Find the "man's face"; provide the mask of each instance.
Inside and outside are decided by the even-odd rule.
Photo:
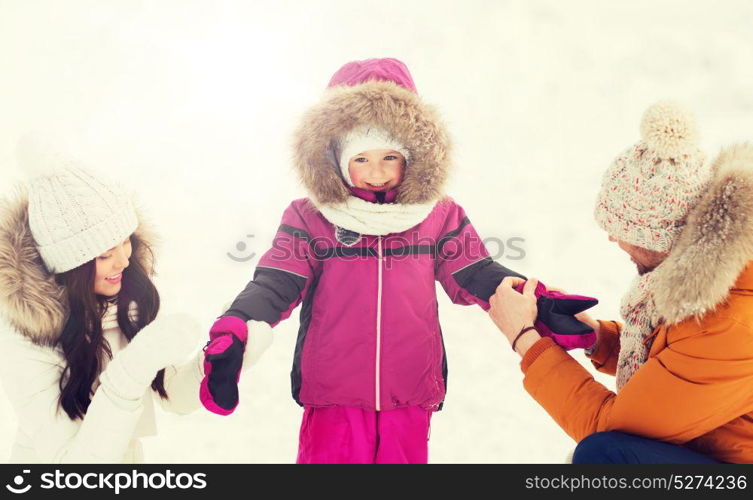
[[[610,235],[609,240],[617,243],[620,248],[628,254],[637,268],[639,276],[652,271],[665,260],[670,252],[658,252],[645,249],[617,239]]]

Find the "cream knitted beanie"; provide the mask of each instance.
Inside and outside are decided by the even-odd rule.
[[[704,165],[704,156],[698,146],[698,133],[694,117],[679,105],[668,101],[662,101],[651,106],[644,113],[640,127],[641,140],[618,156],[604,174],[595,210],[595,217],[598,224],[613,237],[642,248],[659,252],[669,251],[684,225],[688,211],[698,200],[705,188],[709,177],[709,171]]]
[[[91,260],[123,241],[136,230],[138,223],[137,215],[129,195],[118,185],[99,178],[37,137],[28,136],[19,141],[17,152],[19,164],[28,173],[29,215],[29,226],[37,248],[48,270],[56,274],[73,269]]]

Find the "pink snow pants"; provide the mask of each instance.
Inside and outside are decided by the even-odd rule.
[[[413,406],[378,412],[352,407],[305,407],[300,432],[297,463],[302,464],[324,463],[355,464],[426,464],[428,460],[428,443],[431,415],[432,411]]]

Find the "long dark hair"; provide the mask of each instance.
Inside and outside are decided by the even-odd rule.
[[[132,254],[128,267],[123,271],[121,291],[114,297],[106,297],[95,294],[93,290],[97,264],[92,260],[76,268],[56,276],[56,281],[66,289],[69,306],[69,315],[58,341],[67,362],[59,382],[60,391],[59,404],[71,419],[84,418],[93,394],[92,386],[101,372],[104,356],[112,357],[112,352],[103,335],[102,320],[108,303],[117,302],[117,322],[122,332],[129,341],[143,328],[154,320],[160,308],[160,297],[150,277],[151,269],[146,269],[144,263],[153,261],[152,249],[135,234],[130,237],[132,248]],[[164,370],[159,370],[150,387],[164,399],[168,397],[164,387]],[[128,313],[130,302],[135,302],[138,309],[137,321],[132,321]]]

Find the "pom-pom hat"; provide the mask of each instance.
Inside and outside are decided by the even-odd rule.
[[[630,147],[614,160],[604,175],[595,210],[595,218],[598,224],[614,238],[642,248],[659,252],[668,252],[684,226],[689,209],[698,201],[708,182],[708,170],[704,165],[704,156],[698,146],[698,134],[696,122],[692,114],[677,103],[662,101],[651,106],[644,112],[640,127],[641,141]]]

